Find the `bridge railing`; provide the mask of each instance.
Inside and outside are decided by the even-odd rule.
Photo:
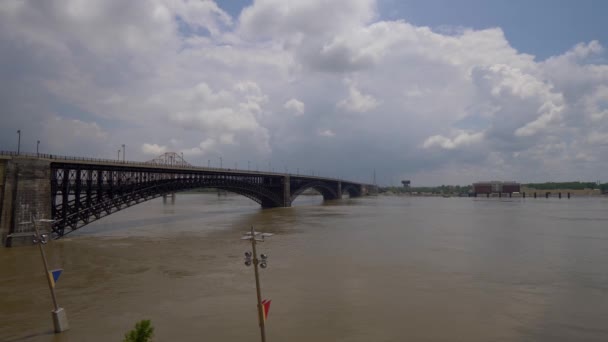
[[[283,176],[287,174],[285,173],[244,170],[236,169],[193,166],[186,166],[174,165],[163,163],[146,162],[126,161],[115,159],[108,159],[84,157],[68,156],[40,153],[33,153],[10,151],[4,151],[0,150],[0,156],[24,157],[39,158],[62,161],[74,161],[97,162],[116,164],[121,164],[127,166],[153,166],[172,167],[176,169],[191,169],[217,171],[226,171],[247,173],[254,174]],[[291,177],[298,177],[322,179],[340,181],[354,183],[359,183],[352,181],[344,180],[331,177],[324,177],[301,174],[292,174],[286,173]]]
[[[284,175],[280,173],[243,170],[225,168],[203,167],[199,166],[187,165],[188,166],[165,163],[148,162],[126,161],[115,159],[92,158],[88,157],[67,156],[41,153],[33,153],[10,151],[0,151],[0,155],[16,157],[24,157],[39,158],[62,161],[66,160],[71,161],[75,161],[98,162],[116,164],[121,164],[129,166],[155,166],[172,167],[178,169],[196,169],[205,170],[228,171],[245,172],[252,173],[269,174]]]
[[[133,164],[131,163],[141,164],[141,162],[135,162],[125,161],[125,162],[115,159],[90,158],[84,157],[66,156],[41,153],[36,153],[20,152],[18,153],[14,151],[0,151],[0,155],[10,156],[17,157],[26,157],[39,158],[61,160],[89,161],[95,161],[115,163],[120,163]]]

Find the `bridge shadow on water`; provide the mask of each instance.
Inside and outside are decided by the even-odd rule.
[[[213,227],[212,230],[246,229],[252,225],[272,229],[276,233],[299,222],[305,217],[307,221],[316,220],[321,220],[342,215],[339,210],[333,210],[340,207],[357,205],[358,199],[350,199],[346,194],[343,199],[325,201],[320,194],[303,195],[296,199],[291,207],[262,209],[257,203],[237,194],[226,194],[218,196],[212,193],[178,193],[175,201],[164,201],[160,198],[156,199],[131,207],[93,223],[74,232],[70,237],[105,237],[138,236],[160,237],[169,234],[206,231]]]
[[[230,227],[217,233],[224,234],[230,234],[237,235],[245,231],[253,225],[256,230],[276,234],[298,234],[303,228],[304,223],[306,227],[321,226],[325,220],[343,217],[351,214],[347,211],[339,209],[343,207],[351,206],[360,204],[359,199],[352,199],[345,195],[343,199],[335,200],[324,200],[321,194],[300,196],[289,208],[277,208],[265,209],[253,212],[245,213],[232,222]]]

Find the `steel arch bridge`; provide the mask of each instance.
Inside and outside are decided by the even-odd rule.
[[[29,233],[27,228],[19,227],[18,221],[33,215],[39,218],[50,218],[54,221],[51,228],[55,238],[60,238],[95,221],[124,209],[161,196],[198,188],[216,188],[245,196],[260,204],[263,208],[289,207],[298,196],[308,189],[315,189],[327,200],[341,199],[343,193],[348,193],[350,197],[358,197],[376,191],[375,186],[330,178],[277,173],[211,168],[193,167],[175,154],[162,156],[150,162],[143,163],[85,159],[47,155],[8,155],[0,153],[0,176],[3,172],[7,181],[0,185],[0,231],[6,244],[10,244],[10,238]]]

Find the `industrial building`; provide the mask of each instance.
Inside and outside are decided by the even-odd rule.
[[[472,185],[474,194],[489,194],[496,193],[501,194],[505,193],[506,194],[519,193],[521,189],[520,183],[514,182],[509,182],[492,181],[488,182],[477,182]]]

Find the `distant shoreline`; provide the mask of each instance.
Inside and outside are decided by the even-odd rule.
[[[378,196],[411,197],[474,197],[467,194],[451,194],[429,193],[406,193],[384,192],[380,192]],[[561,192],[563,198],[567,198],[568,191],[557,191],[538,190],[534,191],[526,192],[526,198],[534,198],[533,195],[535,191],[538,198],[544,198],[546,193],[549,192],[551,198],[557,198],[559,193]],[[596,193],[578,193],[574,191],[570,191],[571,197],[608,197],[608,194]],[[523,198],[523,192],[509,197],[509,194],[503,194],[501,198]],[[490,198],[499,198],[499,194],[496,193],[490,194]],[[485,198],[487,194],[478,194],[477,198]]]

